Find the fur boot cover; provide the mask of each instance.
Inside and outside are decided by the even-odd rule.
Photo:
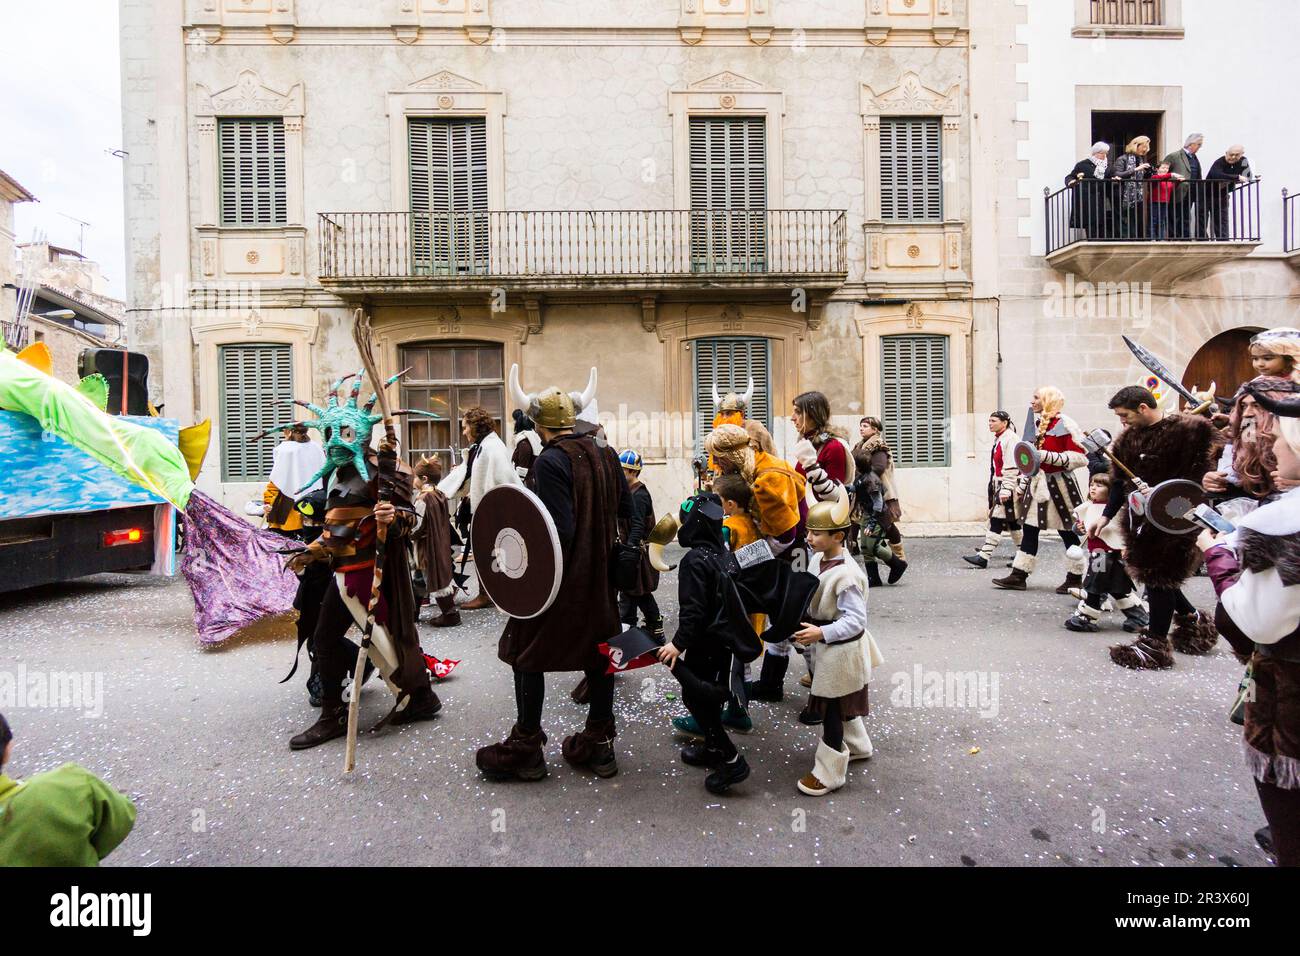
[[[1118,645],[1110,647],[1110,656],[1113,662],[1122,666],[1134,669],[1166,669],[1173,666],[1174,660],[1170,643],[1168,638],[1160,640],[1145,634],[1130,645]]]
[[[850,762],[857,760],[869,759],[873,756],[874,748],[867,731],[862,717],[858,717],[844,723],[843,732],[844,745],[848,749]]]
[[[837,752],[819,739],[813,771],[799,780],[797,786],[800,791],[811,796],[819,796],[827,794],[844,786],[847,778],[847,771],[850,755],[847,748]]]
[[[1178,652],[1189,655],[1200,656],[1208,654],[1218,642],[1219,636],[1212,617],[1204,611],[1198,610],[1189,615],[1175,615],[1174,624],[1170,637],[1172,645]]]

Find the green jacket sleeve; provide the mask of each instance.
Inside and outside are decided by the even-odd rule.
[[[101,860],[118,847],[132,830],[136,817],[136,809],[128,797],[93,774],[87,772],[86,776],[89,783],[93,816],[93,830],[91,836],[91,844]]]

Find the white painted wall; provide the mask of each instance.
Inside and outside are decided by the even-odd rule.
[[[1300,3],[1272,0],[1234,0],[1229,5],[1211,0],[1183,0],[1184,39],[1074,38],[1075,8],[1069,0],[1028,3],[1028,26],[1021,29],[1021,38],[1029,44],[1029,58],[1021,78],[1029,84],[1021,119],[1029,121],[1029,180],[1023,183],[1021,196],[1030,200],[1031,221],[1021,223],[1021,236],[1030,235],[1035,255],[1044,252],[1044,185],[1057,190],[1072,166],[1082,158],[1076,146],[1075,87],[1081,85],[1177,86],[1183,89],[1183,130],[1171,130],[1163,151],[1180,146],[1188,132],[1203,132],[1207,139],[1201,154],[1204,171],[1232,143],[1244,143],[1253,171],[1265,179],[1260,185],[1264,243],[1259,254],[1280,253],[1282,238],[1281,189],[1300,190],[1300,117],[1286,92],[1294,88],[1297,37],[1300,33]]]

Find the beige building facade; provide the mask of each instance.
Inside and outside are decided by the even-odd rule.
[[[755,377],[754,410],[788,451],[790,401],[804,389],[827,393],[838,424],[855,437],[860,416],[881,415],[906,467],[905,508],[919,526],[979,519],[985,440],[972,412],[994,403],[995,309],[974,298],[970,22],[962,0],[655,0],[645,3],[398,0],[361,5],[333,0],[197,0],[184,4],[121,0],[131,343],[151,355],[153,400],[213,421],[220,436],[199,483],[236,504],[259,488],[269,450],[248,452],[246,438],[285,411],[284,398],[318,400],[330,382],[355,369],[350,317],[358,307],[372,314],[383,368],[408,371],[398,405],[450,411],[481,402],[510,425],[504,374],[517,361],[526,388],[583,386],[589,366],[600,368],[599,412],[613,443],[643,452],[646,481],[661,502],[676,501],[692,484],[691,460],[713,416],[712,389],[741,391]],[[435,423],[403,434],[408,451],[459,454],[455,428]]]
[[[713,416],[712,395],[757,382],[752,415],[766,421],[788,454],[790,399],[809,388],[828,394],[839,426],[853,434],[862,415],[880,415],[897,454],[910,532],[972,530],[983,519],[989,411],[1005,407],[1019,423],[1034,387],[1052,383],[1067,392],[1068,411],[1085,426],[1111,425],[1108,395],[1143,376],[1119,336],[1136,337],[1190,383],[1229,394],[1246,374],[1245,341],[1259,328],[1288,324],[1300,287],[1294,223],[1284,236],[1282,204],[1294,134],[1206,66],[1228,49],[1250,54],[1267,88],[1285,88],[1285,30],[1260,31],[1258,23],[1300,15],[1252,0],[1230,21],[1179,0],[1093,0],[1031,5],[1021,0],[658,0],[630,5],[581,0],[394,0],[362,5],[330,0],[121,0],[131,342],[152,356],[154,399],[182,417],[212,418],[221,437],[200,482],[234,504],[260,487],[271,453],[245,439],[279,418],[286,399],[315,399],[356,363],[349,330],[355,308],[372,314],[385,370],[410,369],[395,404],[447,413],[481,402],[510,427],[505,371],[518,362],[525,387],[581,387],[591,364],[600,367],[599,412],[613,443],[643,452],[646,481],[661,502],[675,501],[692,483],[691,461]],[[1233,143],[1244,143],[1256,181],[1238,195],[1232,235],[1217,241],[1148,241],[1146,235],[1090,235],[1070,222],[1064,176],[1098,138],[1122,145],[1143,131],[1161,156],[1204,132],[1203,171]],[[409,453],[460,454],[453,424],[415,425],[402,435]]]

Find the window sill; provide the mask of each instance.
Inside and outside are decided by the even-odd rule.
[[[201,274],[205,280],[256,281],[262,282],[279,280],[280,284],[302,285],[307,229],[301,225],[249,226],[227,226],[207,225],[196,228],[199,237]]]
[[[1125,39],[1152,39],[1177,40],[1185,38],[1185,29],[1180,26],[1101,25],[1088,23],[1076,25],[1072,30],[1072,36],[1076,38],[1093,39],[1102,38]]]

